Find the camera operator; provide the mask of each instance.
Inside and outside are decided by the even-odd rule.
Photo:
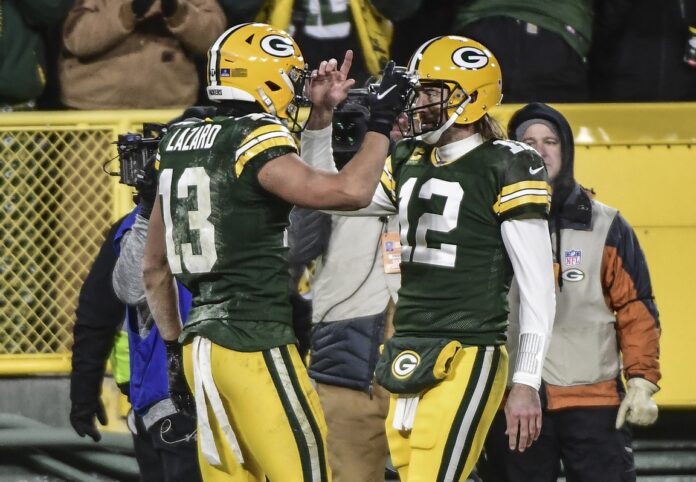
[[[129,427],[132,431],[142,480],[151,481],[202,481],[197,459],[195,407],[193,399],[184,382],[183,371],[175,349],[172,354],[160,336],[146,301],[142,273],[142,261],[149,220],[156,194],[155,154],[159,138],[142,139],[138,136],[128,135],[119,137],[122,181],[136,184],[138,205],[119,227],[114,240],[114,248],[119,255],[113,271],[113,288],[118,298],[127,305],[127,329],[129,341],[131,377],[129,398],[134,410],[129,414]],[[182,286],[178,284],[179,308],[183,320],[185,320],[191,305],[191,294]],[[167,364],[180,365],[179,376],[168,379]]]
[[[129,416],[128,425],[133,434],[135,453],[143,481],[201,481],[195,446],[195,419],[185,413],[194,409],[189,392],[176,384],[184,378],[167,383],[167,363],[177,364],[177,356],[167,357],[164,346],[145,304],[142,292],[142,247],[138,238],[145,234],[156,190],[153,161],[163,126],[144,124],[144,136],[129,133],[119,136],[120,183],[137,188],[136,208],[112,226],[82,287],[76,314],[72,363],[70,423],[80,436],[88,435],[97,442],[102,438],[95,423],[107,424],[106,414],[100,399],[100,389],[109,352],[114,349],[114,338],[123,324],[129,341],[130,383],[118,386],[128,397],[134,409]],[[178,119],[213,115],[213,108],[191,107]],[[190,305],[190,295],[182,288],[179,293],[181,310],[184,319]]]
[[[289,233],[291,259],[310,246],[320,246],[323,250],[316,264],[316,275],[312,281],[312,319],[310,376],[315,380],[328,428],[329,463],[332,469],[334,482],[384,482],[386,460],[388,452],[384,425],[389,405],[389,394],[372,380],[380,344],[391,332],[390,316],[400,283],[398,250],[386,251],[387,246],[398,246],[398,220],[394,217],[348,217],[295,208]],[[347,100],[334,112],[333,125],[317,131],[306,130],[303,134],[301,151],[306,159],[322,157],[334,160],[340,170],[360,147],[368,127],[367,89],[355,89],[350,92]],[[331,136],[331,149],[316,150],[314,139]],[[321,229],[320,216],[328,217],[329,230]],[[325,236],[328,240],[316,239]]]

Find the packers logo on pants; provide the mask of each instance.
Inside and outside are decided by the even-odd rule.
[[[392,364],[392,373],[395,378],[402,380],[411,376],[419,365],[421,360],[419,354],[411,350],[407,350],[400,353],[394,360]]]

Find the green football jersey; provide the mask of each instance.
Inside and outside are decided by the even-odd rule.
[[[192,293],[192,306],[184,332],[184,340],[198,334],[229,348],[242,351],[254,351],[295,342],[291,319],[287,250],[283,241],[291,205],[262,188],[257,179],[258,170],[269,160],[297,150],[295,141],[288,129],[275,118],[265,114],[252,114],[242,117],[218,117],[204,121],[185,121],[174,125],[159,144],[159,193],[164,223],[168,261],[173,273]]]
[[[507,296],[513,272],[501,235],[501,223],[506,220],[524,218],[546,218],[550,209],[550,189],[542,158],[529,146],[514,141],[500,140],[487,141],[450,163],[440,165],[437,148],[418,141],[408,140],[398,144],[386,165],[382,185],[399,212],[402,248],[401,277],[402,281],[394,322],[397,336],[436,336],[456,339],[466,345],[492,345],[504,343],[508,315]]]

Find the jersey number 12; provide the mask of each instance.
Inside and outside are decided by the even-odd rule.
[[[427,246],[426,235],[428,231],[449,232],[456,228],[461,204],[464,198],[464,191],[459,183],[433,178],[425,182],[419,190],[418,197],[425,200],[431,200],[433,195],[441,196],[446,199],[442,214],[424,213],[418,219],[415,232],[415,241],[413,247],[409,243],[408,236],[410,228],[408,213],[408,208],[416,183],[417,178],[410,178],[401,187],[399,197],[399,207],[401,227],[400,235],[402,246],[402,260],[406,262],[415,262],[446,267],[454,267],[456,261],[457,245],[453,244],[441,243],[439,248]]]

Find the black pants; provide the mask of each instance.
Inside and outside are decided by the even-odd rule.
[[[503,411],[498,411],[485,443],[484,455],[479,465],[479,472],[484,482],[556,482],[559,476],[562,460],[567,482],[636,482],[636,475],[631,448],[631,434],[628,428],[615,430],[615,421],[618,407],[602,407],[598,408],[581,408],[548,412],[544,411],[540,438],[528,449],[522,453],[509,451],[508,438],[505,434],[506,423]]]
[[[159,420],[146,431],[140,416],[135,415],[137,434],[133,434],[135,453],[140,471],[140,480],[144,482],[193,482],[202,481],[197,457],[196,434],[196,423],[192,418],[178,413]]]
[[[491,50],[500,63],[503,80],[503,103],[549,102],[586,102],[590,99],[587,65],[578,53],[560,35],[537,26],[536,31],[526,22],[503,16],[495,16],[481,19],[458,28],[457,34],[471,38],[481,43]]]

